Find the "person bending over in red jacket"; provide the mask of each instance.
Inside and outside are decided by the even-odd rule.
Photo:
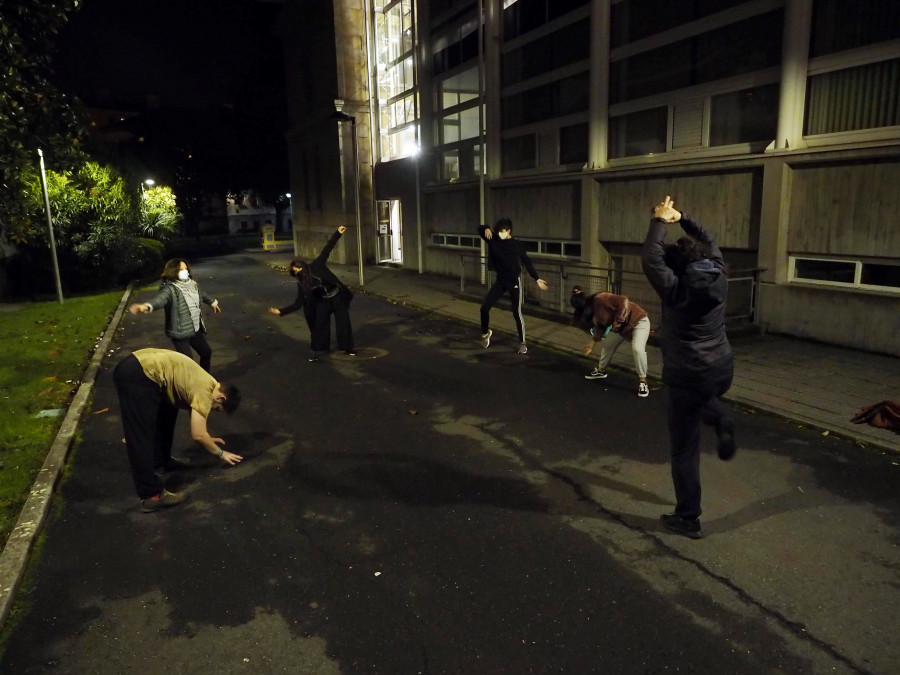
[[[588,295],[578,286],[574,286],[570,302],[575,309],[575,324],[590,331],[593,339],[582,349],[585,356],[591,355],[597,342],[601,342],[601,352],[598,365],[593,371],[584,377],[590,380],[607,378],[606,368],[619,346],[628,339],[631,343],[636,373],[639,379],[638,397],[646,397],[650,394],[647,382],[647,360],[646,345],[650,331],[650,322],[646,311],[625,296],[604,292]]]

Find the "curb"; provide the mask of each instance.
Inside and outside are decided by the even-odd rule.
[[[71,403],[54,441],[37,476],[15,526],[0,556],[0,629],[2,629],[10,613],[14,599],[24,577],[29,555],[46,519],[54,489],[66,462],[67,456],[93,388],[101,364],[124,313],[126,303],[133,290],[133,282],[127,288],[87,367],[80,385]]]

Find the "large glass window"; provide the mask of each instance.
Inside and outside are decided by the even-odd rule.
[[[443,158],[440,175],[443,181],[464,180],[478,175],[481,170],[479,140],[479,84],[477,67],[473,67],[439,81],[435,85],[434,144],[440,148],[440,154]]]
[[[610,68],[610,102],[617,103],[760,70],[779,65],[781,60],[783,10],[776,10],[668,45],[613,62]]]
[[[441,118],[437,126],[439,136],[437,140],[438,145],[456,142],[473,138],[479,136],[479,111],[477,106],[473,108],[467,108]]]
[[[502,122],[504,129],[542,121],[578,112],[587,111],[589,104],[589,76],[587,71],[504,98],[502,102]]]
[[[810,135],[851,131],[863,129],[900,125],[900,60],[892,60],[813,76],[808,80],[807,113],[805,134]]]
[[[589,58],[590,44],[590,26],[588,18],[569,25],[545,37],[535,40],[520,48],[503,55],[502,68],[503,86],[508,86],[578,61]]]
[[[777,125],[779,89],[778,84],[773,84],[715,96],[711,98],[709,145],[716,146],[774,139],[776,135]]]
[[[380,159],[387,160],[412,155],[417,149],[415,139],[415,125],[417,121],[416,77],[413,51],[414,45],[413,0],[376,0],[373,5],[380,147]]]
[[[434,77],[478,57],[478,23],[476,17],[472,16],[449,29],[432,36],[432,70]]]
[[[747,0],[626,0],[611,5],[611,47],[615,48],[667,30],[742,3]]]
[[[503,8],[504,40],[509,40],[523,34],[540,27],[553,20],[579,8],[590,4],[590,0],[504,0]]]
[[[502,140],[502,163],[504,171],[511,171],[529,169],[535,168],[537,160],[537,148],[535,134],[531,134]]]
[[[813,6],[813,17],[810,50],[810,56],[814,57],[839,52],[880,42],[900,38],[900,5],[894,0],[815,0]]]
[[[441,110],[477,100],[479,93],[478,68],[471,68],[439,82],[437,86],[437,109]]]
[[[563,127],[559,129],[560,164],[585,164],[588,160],[589,126],[587,123],[580,124]]]
[[[609,155],[611,159],[656,153],[666,153],[667,145],[668,107],[661,107],[609,118]]]

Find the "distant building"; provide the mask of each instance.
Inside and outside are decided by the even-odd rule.
[[[539,263],[559,269],[558,287],[569,278],[563,264],[588,265],[621,273],[621,292],[642,294],[638,255],[652,205],[666,195],[714,229],[732,270],[761,269],[752,319],[774,331],[900,356],[900,228],[895,226],[900,197],[900,3],[877,0],[421,0],[334,0],[333,4],[287,0],[278,28],[284,42],[290,117],[289,145],[296,247],[301,254],[314,255],[335,225],[344,223],[355,234],[355,163],[350,122],[335,120],[335,105],[354,119],[358,134],[363,252],[368,263],[392,262],[434,273],[458,275],[461,255],[480,251],[475,226],[509,216]],[[336,253],[340,261],[355,262],[356,242],[350,235]]]
[[[226,204],[228,230],[229,234],[259,232],[263,224],[270,223],[276,226],[276,231],[290,231],[292,227],[292,222],[288,213],[283,214],[284,223],[279,226],[279,214],[275,206],[264,202],[251,190],[240,195],[227,197]]]

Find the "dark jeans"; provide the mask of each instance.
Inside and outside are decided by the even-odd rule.
[[[671,469],[676,497],[675,513],[687,519],[699,518],[701,511],[700,454],[700,422],[713,427],[719,434],[726,414],[719,398],[729,390],[732,379],[732,371],[730,367],[689,388],[669,385],[668,417]]]
[[[131,354],[114,367],[113,378],[118,395],[128,457],[138,498],[144,499],[159,494],[165,486],[153,470],[165,465],[170,457],[178,408],[171,404],[161,387],[147,377],[136,357]]]
[[[199,357],[199,364],[206,372],[210,372],[211,359],[212,351],[203,332],[198,332],[187,338],[179,339],[171,338],[176,351],[192,358],[191,348],[196,351]]]
[[[353,350],[354,346],[352,330],[349,313],[349,307],[344,297],[340,293],[332,298],[324,298],[316,300],[314,314],[314,324],[311,331],[311,351],[316,352],[326,351],[330,348],[331,336],[331,316],[334,315],[337,341],[338,347],[343,350]]]
[[[521,277],[515,278],[507,278],[498,276],[485,297],[480,309],[482,334],[487,334],[489,327],[489,314],[491,309],[504,293],[508,293],[511,301],[511,309],[517,329],[520,342],[525,342],[525,334],[522,308]]]

